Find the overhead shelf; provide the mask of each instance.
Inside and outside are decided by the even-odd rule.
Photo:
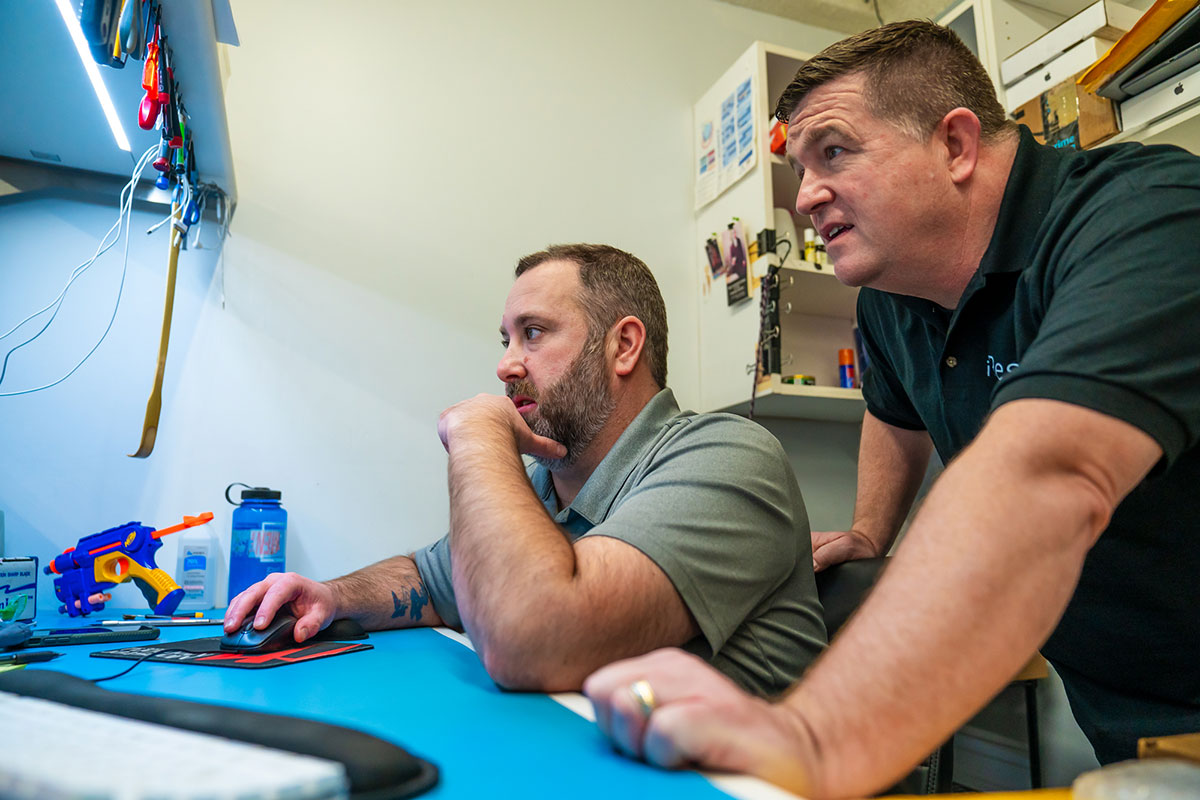
[[[137,114],[142,97],[142,61],[130,60],[123,69],[100,67],[99,73],[116,109],[116,117],[133,150],[126,152],[117,144],[63,19],[53,2],[7,4],[4,13],[5,48],[0,49],[0,72],[21,78],[0,83],[0,107],[16,110],[13,124],[0,125],[0,157],[27,162],[56,174],[56,182],[67,183],[61,168],[128,178],[137,156],[160,141],[161,131],[140,129]],[[218,54],[218,35],[214,3],[228,13],[228,0],[191,0],[162,3],[163,25],[174,60],[174,75],[189,112],[199,181],[220,187],[233,203],[237,193]],[[160,193],[149,197],[154,202],[165,202],[169,195]],[[31,184],[38,184],[22,169],[21,178]],[[144,174],[143,180],[151,185],[155,176]]]
[[[179,67],[174,74],[191,115],[189,122],[195,133],[196,161],[200,182],[218,185],[235,204],[237,192],[224,98],[224,92],[217,55],[217,36],[213,4],[208,2],[172,3],[162,3],[163,29],[169,32],[169,43]]]
[[[760,383],[755,403],[755,417],[800,419],[849,423],[861,423],[866,407],[860,390],[828,386],[783,384],[778,375],[772,375],[769,384]],[[745,416],[749,414],[749,401],[747,400],[718,410]]]

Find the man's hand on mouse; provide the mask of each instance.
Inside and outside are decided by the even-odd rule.
[[[520,453],[550,459],[557,459],[566,456],[566,449],[561,443],[534,433],[509,398],[502,395],[480,394],[451,406],[441,413],[438,424],[438,434],[444,446],[449,453],[454,438],[468,432],[470,436],[509,435]]]
[[[269,624],[281,607],[288,605],[297,618],[292,637],[299,643],[309,639],[336,618],[337,598],[333,589],[327,585],[291,572],[273,574],[243,591],[230,602],[225,614],[224,629],[227,634],[236,631],[253,613],[255,629],[262,630]]]

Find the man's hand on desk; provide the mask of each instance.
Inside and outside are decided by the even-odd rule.
[[[438,432],[443,445],[449,453],[451,446],[451,440],[469,431],[471,436],[498,436],[510,435],[520,453],[550,459],[562,458],[566,453],[566,449],[562,444],[533,432],[518,411],[512,400],[502,395],[481,394],[451,406],[442,412],[438,424]]]
[[[881,554],[873,541],[863,534],[853,530],[847,531],[815,531],[811,532],[814,571],[819,572],[827,568],[844,562],[877,557]]]
[[[269,623],[282,606],[289,603],[297,618],[293,634],[297,642],[305,641],[329,624],[336,616],[338,601],[333,587],[293,573],[274,573],[243,591],[230,602],[225,614],[224,629],[228,633],[237,630],[253,612],[256,627],[261,629]]]
[[[597,724],[620,751],[664,768],[699,768],[755,775],[803,796],[813,791],[805,766],[817,763],[806,727],[795,712],[784,704],[773,704],[750,695],[700,659],[681,650],[670,648],[609,665],[589,676],[582,688],[594,706]]]

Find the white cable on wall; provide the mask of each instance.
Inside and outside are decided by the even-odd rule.
[[[63,289],[56,298],[43,308],[31,314],[0,336],[0,340],[7,338],[33,319],[53,309],[52,314],[39,331],[31,337],[8,350],[0,367],[0,384],[5,379],[9,359],[14,352],[40,337],[54,320],[68,291],[77,279],[91,267],[97,259],[113,247],[120,240],[122,227],[124,227],[125,239],[124,256],[121,278],[113,311],[107,326],[96,343],[76,365],[59,379],[38,387],[12,392],[0,392],[0,397],[24,395],[53,387],[64,381],[76,372],[102,344],[112,327],[120,304],[127,272],[129,239],[134,191],[143,171],[158,151],[157,144],[148,149],[139,159],[129,181],[121,191],[118,220],[105,234],[92,257],[75,268]],[[108,240],[115,230],[116,234],[110,243]]]

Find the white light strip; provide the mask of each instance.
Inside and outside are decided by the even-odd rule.
[[[118,146],[126,152],[131,152],[131,146],[120,122],[110,95],[99,72],[98,66],[92,58],[89,47],[85,39],[78,19],[68,0],[56,0],[57,5],[104,112]]]

